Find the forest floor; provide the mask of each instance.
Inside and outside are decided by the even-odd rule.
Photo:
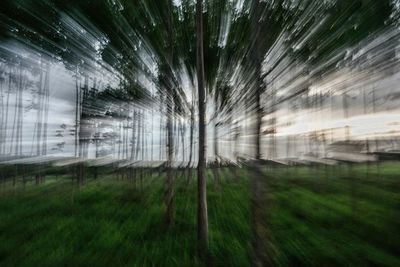
[[[64,176],[58,178],[47,176],[45,184],[13,188],[9,185],[4,186],[0,195],[0,266],[201,266],[196,257],[196,184],[195,180],[188,185],[181,172],[177,174],[175,193],[175,222],[169,229],[164,225],[163,178],[154,172],[151,177],[147,176],[142,186],[107,175],[100,176],[97,180],[88,179],[85,185],[79,188],[72,185],[70,177]],[[273,258],[276,266],[400,266],[400,168],[398,163],[384,163],[377,165],[344,165],[329,167],[265,167],[263,183],[264,196],[268,195],[269,202],[266,206],[266,224],[272,234]],[[208,193],[209,233],[211,266],[249,266],[251,261],[250,188],[251,171],[246,169],[221,168],[219,172],[221,180],[216,186],[209,170]]]

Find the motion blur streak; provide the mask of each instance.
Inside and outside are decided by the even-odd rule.
[[[261,95],[262,125],[261,134],[262,158],[288,164],[299,162],[330,160],[371,161],[378,160],[377,153],[396,156],[399,149],[399,77],[399,30],[397,26],[398,3],[345,3],[341,1],[280,1],[260,2],[257,11],[249,1],[207,1],[205,11],[208,17],[206,26],[207,38],[206,52],[208,100],[208,161],[218,160],[236,162],[238,158],[253,158],[255,153],[254,134],[254,67],[249,64],[247,56],[256,49],[260,51],[263,81]],[[24,158],[28,161],[49,161],[78,157],[86,160],[107,157],[110,161],[140,159],[148,163],[165,161],[165,112],[172,112],[174,117],[175,157],[176,165],[186,166],[191,152],[191,165],[196,166],[196,144],[190,141],[190,126],[196,136],[196,123],[191,123],[191,113],[197,113],[195,88],[197,83],[191,57],[194,51],[194,28],[193,21],[194,3],[190,1],[174,1],[174,31],[184,51],[177,50],[176,62],[169,67],[172,72],[169,77],[162,77],[159,69],[167,56],[161,48],[163,39],[157,39],[155,27],[165,27],[165,20],[158,7],[149,7],[153,2],[98,1],[90,4],[77,2],[73,9],[61,1],[6,1],[2,3],[1,28],[1,159],[2,163]],[[163,83],[172,83],[177,88],[174,106],[164,108]],[[256,35],[245,36],[252,26],[251,21],[258,16]],[[99,21],[100,15],[109,18],[106,22]],[[145,153],[133,152],[134,148]]]
[[[169,170],[164,202],[173,217],[173,186],[172,171],[189,170],[190,176],[201,160],[199,141],[206,137],[206,166],[212,168],[257,166],[257,175],[265,174],[261,166],[339,166],[355,163],[377,166],[383,161],[400,160],[400,0],[202,0],[202,41],[196,31],[196,0],[1,0],[0,9],[0,180],[5,183],[12,180],[15,185],[20,177],[34,177],[37,184],[41,183],[46,174],[58,169],[72,168],[78,185],[84,185],[84,168],[93,169],[97,178],[97,168],[107,168],[123,178],[136,176],[136,169]],[[198,79],[200,54],[195,40],[204,45],[205,87],[206,103],[199,103]],[[205,137],[199,130],[199,115],[206,115]],[[286,176],[279,171],[271,170],[267,176],[277,176]],[[251,192],[254,202],[262,201],[256,195],[263,192]],[[204,113],[198,105],[207,105]]]

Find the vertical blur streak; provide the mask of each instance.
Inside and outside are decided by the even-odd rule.
[[[395,166],[400,156],[400,0],[51,0],[0,0],[0,196],[11,184],[13,194],[30,182],[42,190],[34,191],[49,197],[46,186],[64,175],[72,192],[70,202],[57,199],[61,212],[68,211],[60,226],[46,217],[53,208],[46,199],[44,207],[30,210],[23,202],[23,210],[35,214],[35,222],[23,236],[29,239],[25,247],[20,240],[2,243],[6,235],[0,235],[0,255],[17,260],[35,248],[30,242],[53,249],[53,241],[33,238],[37,228],[59,237],[59,231],[74,237],[81,235],[79,226],[70,215],[75,193],[85,206],[81,222],[95,234],[104,228],[106,233],[92,239],[83,234],[48,256],[50,260],[66,259],[84,242],[96,243],[94,258],[104,264],[115,263],[137,265],[177,265],[179,260],[195,259],[193,265],[201,264],[194,255],[195,215],[193,188],[197,188],[197,252],[204,263],[230,255],[226,265],[280,266],[317,265],[325,258],[333,265],[381,265],[400,266],[398,258],[398,170]],[[5,227],[12,238],[20,238],[19,231],[25,226],[7,215]],[[87,219],[92,203],[100,211],[93,224]],[[48,228],[36,223],[39,217],[56,228]],[[112,256],[110,261],[103,261],[101,248]],[[165,228],[158,227],[159,213],[163,213]],[[69,224],[78,230],[78,235],[71,235]],[[14,210],[14,198],[5,213]],[[197,167],[197,187],[192,185]],[[96,190],[92,190],[88,181],[95,181]],[[144,254],[138,256],[132,252],[133,247]],[[172,252],[177,248],[181,251],[177,258]],[[109,246],[118,247],[118,252],[108,250]],[[121,225],[120,218],[132,221]],[[103,220],[101,211],[111,221]],[[107,191],[100,188],[103,181]],[[14,214],[25,214],[16,209]],[[212,262],[211,267],[223,262]]]
[[[171,17],[166,14],[166,6],[147,0],[134,5],[128,1],[74,1],[68,4],[42,0],[36,6],[29,1],[19,0],[2,2],[0,21],[0,163],[5,165],[42,163],[66,166],[84,162],[92,166],[112,164],[125,168],[162,166],[166,161],[168,166],[192,168],[198,164],[203,140],[206,136],[206,161],[218,164],[240,164],[243,160],[260,159],[286,165],[309,164],[313,163],[331,165],[341,162],[368,162],[399,158],[400,145],[399,138],[399,59],[400,31],[398,27],[399,10],[397,1],[302,1],[280,0],[267,2],[261,1],[256,9],[251,6],[258,1],[204,1],[204,102],[195,90],[202,80],[196,71],[196,42],[195,3],[191,1],[170,1]],[[200,126],[204,115],[205,133]],[[205,103],[204,111],[195,105]]]

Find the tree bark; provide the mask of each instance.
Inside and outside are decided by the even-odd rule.
[[[75,140],[74,138],[75,144],[75,157],[78,157],[78,136],[79,124],[80,104],[79,106],[80,100],[80,95],[79,93],[80,91],[78,83],[78,67],[76,67],[75,78],[75,85],[76,89],[75,94],[76,99],[75,100]]]
[[[167,160],[166,164],[167,170],[167,175],[165,183],[164,202],[166,209],[165,219],[168,228],[173,222],[174,210],[173,196],[174,196],[173,186],[174,182],[173,171],[172,167],[174,159],[173,120],[173,114],[174,110],[173,103],[173,93],[174,85],[171,81],[167,86],[166,112],[167,120]],[[167,37],[168,38],[167,42],[168,46],[167,51],[168,51],[167,58],[167,66],[165,66],[165,74],[173,75],[171,69],[173,64],[174,52],[173,38],[172,21],[172,11],[171,13],[172,2],[173,1],[169,0],[168,3]]]
[[[207,209],[206,186],[206,129],[205,118],[206,104],[204,82],[204,63],[203,40],[203,14],[202,10],[203,6],[202,0],[197,0],[196,9],[196,20],[197,50],[196,56],[197,62],[198,95],[199,121],[199,143],[198,166],[198,206],[197,219],[198,241],[198,251],[200,258],[205,258],[208,250],[208,218]]]
[[[219,174],[219,169],[220,165],[219,156],[218,137],[218,129],[219,125],[217,121],[218,117],[217,115],[215,119],[214,130],[214,149],[215,159],[213,168],[214,180],[215,186],[218,186],[220,181]]]
[[[173,201],[173,186],[174,180],[172,167],[174,154],[173,130],[172,109],[168,109],[167,112],[167,174],[165,186],[165,196],[166,216],[166,220],[167,226],[171,225],[173,221],[174,206]],[[172,97],[169,93],[167,100],[168,105],[172,105]]]
[[[42,145],[42,155],[47,155],[47,135],[49,106],[50,88],[50,64],[48,61],[46,64],[46,73],[44,87],[44,114],[43,134]]]
[[[43,100],[43,93],[42,89],[43,85],[43,64],[41,61],[40,66],[40,74],[39,78],[38,95],[38,99],[39,103],[38,104],[37,121],[37,125],[36,130],[37,130],[36,137],[36,155],[39,156],[41,155],[41,150],[42,124],[42,120],[43,104],[42,106]]]
[[[254,94],[256,122],[254,129],[255,135],[255,162],[253,167],[253,171],[250,183],[251,183],[251,201],[250,205],[251,217],[251,226],[253,238],[252,243],[253,252],[252,261],[252,266],[272,266],[272,263],[270,255],[271,251],[269,233],[267,225],[267,219],[269,200],[265,188],[266,184],[261,182],[264,175],[261,171],[260,165],[262,156],[261,147],[261,134],[263,110],[261,104],[261,95],[263,91],[263,81],[261,76],[263,53],[258,40],[260,36],[260,28],[259,21],[261,14],[265,7],[265,3],[261,3],[261,0],[255,0],[252,7],[253,11],[251,25],[251,33],[253,41],[252,60],[255,68],[256,82],[254,90]]]
[[[3,145],[5,145],[4,138],[4,127],[3,129],[4,123],[3,124],[4,118],[4,112],[3,89],[3,81],[0,81],[0,110],[1,114],[0,121],[0,154],[2,153],[3,149]],[[0,177],[0,182],[1,180],[1,175]]]
[[[188,171],[188,175],[187,180],[188,184],[190,183],[192,174],[192,162],[193,150],[194,124],[194,100],[193,98],[191,109],[190,126],[190,143],[189,156],[189,160],[187,166]],[[194,98],[194,96],[192,97]],[[193,93],[192,94],[193,96]]]
[[[4,141],[3,154],[6,154],[6,148],[8,131],[8,127],[9,109],[10,111],[9,104],[10,97],[12,85],[12,68],[10,67],[9,71],[8,82],[8,86],[9,86],[7,94],[6,107],[6,111],[4,129],[4,135],[5,133]]]
[[[136,150],[135,159],[138,159],[139,152],[141,139],[142,138],[141,135],[141,120],[142,120],[140,111],[138,111],[138,120],[137,127],[138,125],[137,134],[137,139]]]
[[[132,127],[131,144],[131,151],[130,160],[132,161],[134,158],[135,146],[135,142],[136,136],[135,138],[136,127],[137,113],[134,109],[133,113],[132,122]]]

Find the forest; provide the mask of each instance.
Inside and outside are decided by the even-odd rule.
[[[0,5],[0,266],[336,266],[400,266],[400,46],[400,0],[35,0],[1,0]]]

